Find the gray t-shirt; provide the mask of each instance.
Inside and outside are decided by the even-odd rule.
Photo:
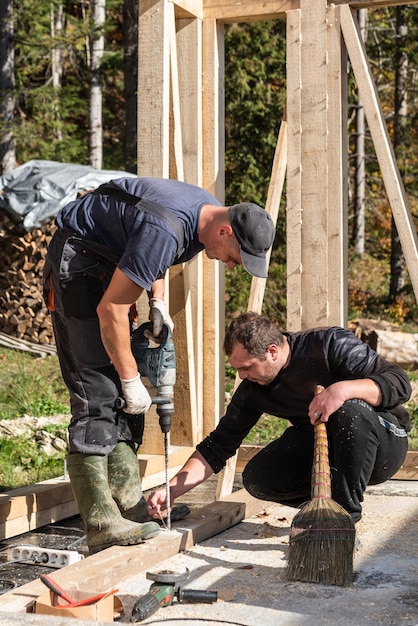
[[[179,258],[177,254],[178,243],[174,233],[166,223],[136,207],[111,196],[91,193],[66,205],[58,214],[56,220],[57,225],[65,231],[80,237],[85,241],[99,244],[108,250],[108,260],[112,261],[132,280],[144,289],[149,290],[153,282],[162,275],[170,266],[190,260],[205,247],[198,241],[198,225],[201,208],[206,204],[221,205],[216,198],[203,189],[180,181],[147,177],[129,178],[115,179],[112,183],[128,193],[151,201],[168,210],[182,222],[184,233],[184,251]]]

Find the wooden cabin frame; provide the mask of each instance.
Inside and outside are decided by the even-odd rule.
[[[352,66],[415,293],[418,289],[417,237],[355,15],[357,8],[397,5],[399,1],[286,0],[139,0],[138,175],[176,178],[202,186],[224,202],[224,23],[286,18],[287,64],[287,119],[281,122],[266,208],[276,221],[285,175],[287,186],[287,328],[294,331],[320,325],[347,325],[347,203],[347,57]],[[222,348],[224,329],[224,271],[222,265],[200,256],[182,268],[171,268],[168,289],[170,310],[175,322],[174,337],[178,362],[175,396],[176,411],[171,434],[172,450],[184,449],[186,459],[198,441],[215,427],[224,410],[224,359]],[[161,455],[162,440],[157,420],[148,418],[142,453]],[[266,280],[253,278],[248,309],[261,311]],[[221,489],[224,495],[230,490],[230,482]]]

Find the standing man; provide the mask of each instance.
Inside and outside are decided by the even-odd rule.
[[[70,203],[59,212],[56,221],[58,228],[50,243],[44,270],[44,286],[45,300],[51,313],[61,371],[70,394],[72,418],[69,427],[69,447],[68,470],[75,499],[84,523],[89,551],[95,552],[109,546],[135,544],[155,535],[160,529],[155,521],[142,522],[147,516],[138,467],[137,449],[142,440],[145,413],[151,407],[151,399],[141,380],[130,345],[131,326],[130,311],[144,289],[148,293],[153,333],[158,337],[165,322],[172,330],[173,324],[164,302],[164,274],[170,266],[190,260],[203,249],[209,258],[223,261],[229,270],[241,263],[253,276],[267,276],[266,253],[274,240],[274,226],[270,217],[260,206],[246,202],[229,207],[221,206],[213,196],[201,188],[174,180],[130,177],[116,180]],[[116,399],[122,395],[127,405],[123,410],[116,409]]]
[[[288,420],[291,424],[281,437],[267,445],[247,464],[242,476],[245,488],[254,497],[296,507],[310,499],[314,438],[313,426],[318,420],[326,423],[329,437],[332,497],[349,512],[355,523],[361,518],[363,495],[367,485],[382,483],[392,477],[402,465],[408,448],[407,431],[411,428],[407,410],[401,405],[410,398],[411,388],[407,375],[401,368],[388,362],[350,332],[338,327],[320,328],[293,333],[280,331],[266,317],[250,312],[235,318],[226,334],[224,345],[230,364],[235,367],[242,381],[233,396],[225,414],[214,431],[203,440],[181,470],[170,482],[172,501],[223,468],[227,459],[232,456],[264,412]],[[148,499],[148,510],[154,516],[165,510],[166,496],[164,491],[158,490]],[[326,388],[321,394],[313,396],[317,384]]]

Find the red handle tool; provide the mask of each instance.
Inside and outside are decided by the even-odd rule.
[[[59,585],[58,583],[57,583],[46,574],[41,574],[40,579],[46,586],[56,594],[61,597],[69,603],[73,603],[74,601]]]

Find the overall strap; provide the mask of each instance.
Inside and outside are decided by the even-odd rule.
[[[184,251],[184,230],[181,220],[168,210],[156,203],[147,199],[136,196],[125,191],[117,187],[111,183],[106,183],[99,186],[93,193],[112,196],[126,203],[134,206],[152,215],[163,222],[168,225],[175,235],[178,243],[178,250],[177,255],[179,258]]]

